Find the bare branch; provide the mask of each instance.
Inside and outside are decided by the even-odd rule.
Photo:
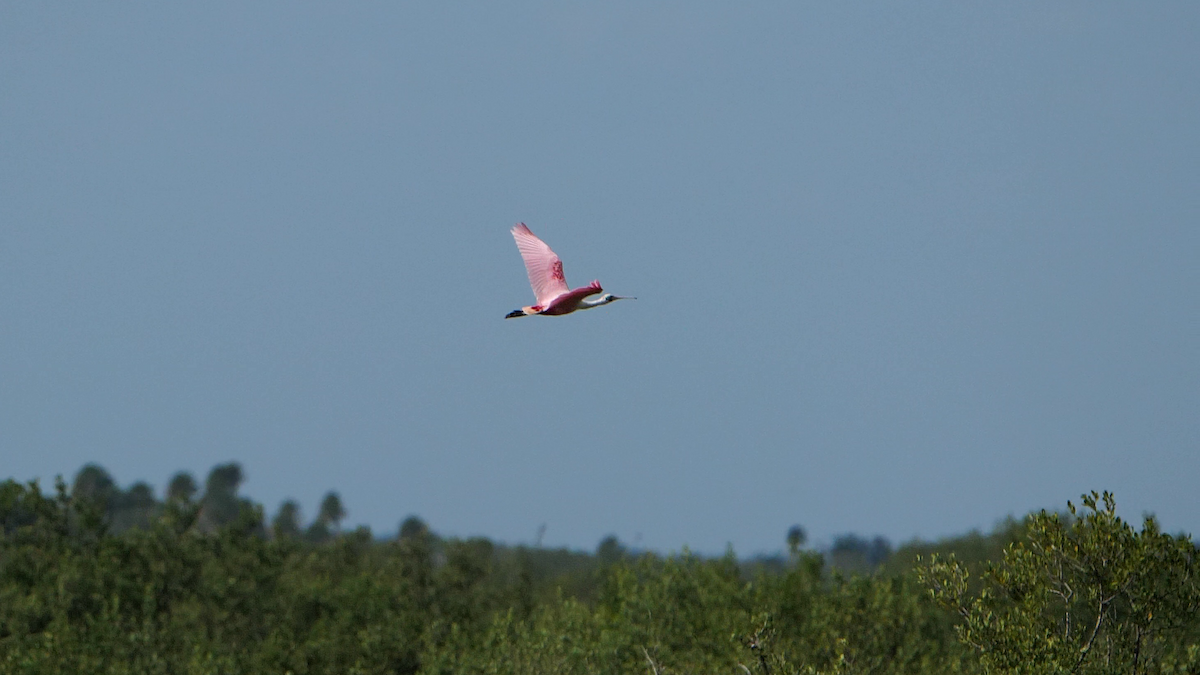
[[[642,650],[649,665],[650,666],[652,675],[661,675],[662,671],[659,665],[658,666],[650,655],[647,649],[643,645]]]
[[[1083,648],[1077,661],[1071,672],[1074,673],[1078,671],[1089,652],[1097,635],[1103,621],[1107,608],[1108,603],[1102,601],[1099,606],[1095,624],[1086,644]]]

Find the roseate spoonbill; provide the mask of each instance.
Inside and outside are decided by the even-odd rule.
[[[621,299],[637,299],[618,296],[607,293],[596,299],[588,300],[588,296],[604,292],[598,281],[593,281],[587,286],[569,290],[563,274],[563,265],[558,256],[522,222],[512,228],[512,233],[524,262],[537,303],[511,312],[504,318],[511,318],[536,315],[560,315],[608,304]]]

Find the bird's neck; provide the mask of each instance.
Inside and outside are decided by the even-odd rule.
[[[612,301],[603,297],[602,297],[594,300],[588,299],[582,299],[578,308],[579,309],[588,309],[607,304]]]

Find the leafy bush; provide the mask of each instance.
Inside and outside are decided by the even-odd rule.
[[[1008,546],[1001,561],[987,568],[979,594],[968,593],[968,572],[953,556],[946,560],[935,557],[920,571],[939,604],[960,614],[964,621],[957,630],[961,641],[976,650],[984,673],[1036,673],[1197,672],[1200,668],[1197,635],[1200,625],[1200,559],[1189,537],[1163,534],[1153,517],[1147,517],[1140,533],[1116,516],[1113,496],[1094,493],[1082,496],[1083,515],[1068,501],[1068,516],[1043,512],[1028,518],[1027,539]]]

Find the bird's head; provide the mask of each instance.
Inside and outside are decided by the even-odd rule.
[[[601,298],[601,303],[607,304],[613,302],[617,300],[630,299],[636,299],[635,297],[617,296],[609,293],[605,293]]]

